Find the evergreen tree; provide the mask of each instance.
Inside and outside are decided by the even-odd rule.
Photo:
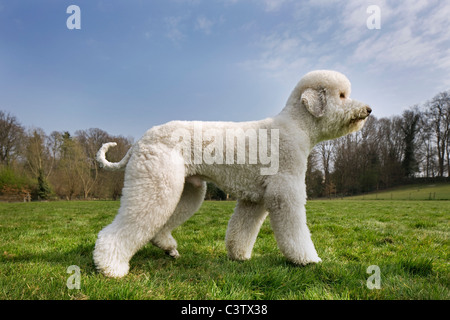
[[[42,169],[40,169],[39,172],[38,179],[37,177],[38,182],[38,186],[37,193],[39,199],[46,200],[48,199],[52,192],[52,191],[45,177],[44,173]]]

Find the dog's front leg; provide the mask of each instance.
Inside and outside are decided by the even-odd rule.
[[[267,215],[267,213],[262,203],[254,203],[243,200],[238,200],[234,213],[229,222],[226,234],[226,245],[229,257],[234,260],[245,260],[250,259],[253,247],[260,229]]]
[[[311,263],[317,263],[321,261],[312,242],[311,235],[306,222],[306,212],[305,208],[306,198],[305,184],[300,182],[294,177],[286,177],[268,186],[265,196],[266,209],[268,208],[271,225],[273,229],[278,246],[281,251],[287,259],[296,264],[305,265]]]

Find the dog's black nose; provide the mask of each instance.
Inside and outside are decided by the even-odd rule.
[[[366,106],[366,110],[368,114],[371,114],[372,110],[369,106]]]

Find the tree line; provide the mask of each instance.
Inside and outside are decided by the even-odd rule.
[[[132,139],[121,136],[113,136],[100,129],[94,128],[86,130],[77,130],[73,136],[68,132],[59,132],[55,131],[48,135],[40,128],[25,129],[14,115],[0,111],[0,196],[7,200],[17,200],[28,195],[33,199],[65,199],[69,200],[98,198],[107,199],[116,199],[120,197],[124,176],[123,172],[109,172],[101,170],[95,159],[96,153],[103,143],[113,141],[117,142],[117,147],[111,149],[108,153],[108,157],[113,161],[119,161],[126,153],[133,143]]]
[[[408,108],[400,115],[378,119],[371,115],[363,129],[358,132],[335,140],[323,142],[314,148],[309,158],[307,177],[307,189],[309,197],[324,197],[352,195],[389,188],[397,185],[424,180],[429,181],[449,181],[450,167],[450,91],[445,91],[436,95],[430,100],[421,105],[416,105]]]
[[[306,177],[308,196],[313,198],[340,195],[350,195],[384,189],[416,179],[448,179],[450,172],[450,91],[443,91],[422,105],[416,105],[405,110],[402,115],[378,119],[372,115],[362,130],[338,139],[324,142],[315,147],[310,155]],[[120,161],[133,143],[133,139],[111,135],[100,129],[77,130],[72,136],[68,131],[59,132],[55,131],[48,135],[40,128],[26,129],[13,114],[0,111],[0,199],[7,200],[11,198],[18,200],[28,195],[33,199],[118,199],[121,195],[124,176],[123,172],[110,172],[101,169],[95,159],[95,155],[103,143],[113,141],[117,142],[117,146],[108,152],[109,161]],[[212,184],[208,184],[207,199],[223,200],[228,198],[224,192]]]

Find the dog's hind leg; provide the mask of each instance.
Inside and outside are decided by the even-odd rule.
[[[113,222],[99,233],[93,256],[97,269],[109,277],[121,277],[127,274],[129,269],[129,261],[135,253],[159,232],[169,219],[176,207],[182,193],[184,184],[184,164],[180,161],[174,161],[169,152],[164,153],[160,146],[159,149],[135,154],[131,157],[125,175],[125,179],[120,209]]]
[[[179,254],[177,250],[177,243],[171,234],[172,230],[179,226],[190,218],[200,207],[204,199],[206,191],[206,182],[199,179],[195,181],[191,182],[187,179],[179,202],[173,214],[164,226],[151,241],[156,246],[165,251],[166,253],[174,258],[178,258]]]
[[[238,200],[234,213],[229,222],[226,234],[226,245],[230,259],[237,260],[245,260],[250,259],[253,247],[262,224],[268,214],[262,203],[260,204],[242,200]]]

